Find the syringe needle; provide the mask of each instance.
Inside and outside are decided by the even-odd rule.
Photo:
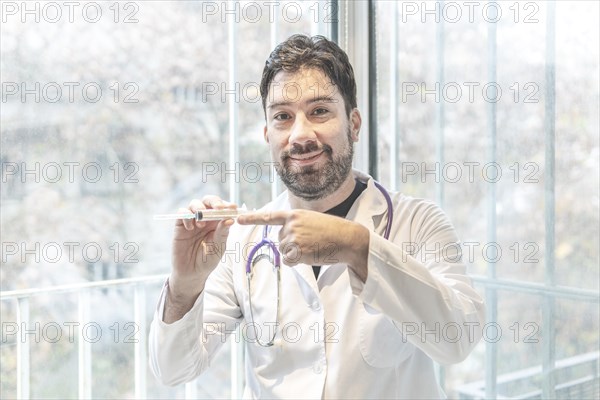
[[[166,220],[187,219],[192,219],[196,218],[196,214],[189,213],[187,214],[162,214],[154,215],[153,218],[155,220]]]

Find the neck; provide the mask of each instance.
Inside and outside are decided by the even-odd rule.
[[[336,206],[345,200],[353,192],[355,185],[354,174],[351,172],[338,189],[330,195],[321,199],[315,200],[307,200],[297,197],[290,192],[288,193],[291,209],[304,209],[321,212],[324,212]]]

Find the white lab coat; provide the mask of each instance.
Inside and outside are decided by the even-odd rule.
[[[239,325],[246,348],[244,398],[444,398],[444,394],[436,382],[433,359],[442,364],[456,363],[463,360],[480,339],[484,318],[484,302],[465,275],[465,266],[460,260],[460,248],[452,226],[442,211],[430,202],[393,193],[394,216],[389,241],[382,237],[387,221],[386,200],[367,175],[354,171],[355,176],[369,184],[349,211],[347,218],[361,223],[371,231],[368,260],[368,278],[364,285],[343,263],[336,263],[334,245],[316,243],[332,260],[332,264],[323,266],[317,281],[310,265],[281,266],[281,310],[276,320],[276,280],[272,269],[264,258],[256,266],[252,282],[254,325],[251,324],[245,263],[251,244],[261,240],[263,227],[234,225],[231,229],[227,253],[207,281],[205,288],[193,307],[181,320],[166,325],[162,320],[166,283],[150,331],[150,362],[153,373],[163,384],[174,385],[192,380],[208,367],[225,337]],[[266,206],[265,210],[290,208],[286,192]],[[261,347],[256,342],[254,326],[262,342],[268,341],[275,326],[277,335],[273,347]],[[273,225],[269,237],[276,242],[279,227]]]

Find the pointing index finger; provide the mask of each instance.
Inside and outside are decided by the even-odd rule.
[[[273,211],[269,212],[263,212],[249,213],[238,216],[237,222],[242,225],[284,225],[287,220],[289,212],[285,211]]]

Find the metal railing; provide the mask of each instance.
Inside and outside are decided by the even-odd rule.
[[[553,389],[557,398],[597,398],[600,393],[600,373],[599,366],[600,352],[591,352],[564,359],[557,360],[554,371],[557,383]],[[496,399],[519,398],[517,399],[535,399],[544,398],[542,389],[529,389],[532,381],[541,380],[543,369],[541,365],[499,375],[496,383],[497,389]],[[460,399],[479,399],[486,398],[486,383],[484,379],[458,387],[457,392]],[[585,372],[580,376],[572,376],[572,371],[581,367]]]
[[[19,327],[30,325],[30,301],[32,297],[50,294],[78,294],[78,323],[83,324],[92,320],[91,301],[92,291],[99,289],[133,287],[134,305],[134,321],[140,333],[133,342],[134,350],[134,395],[136,399],[144,399],[148,397],[147,388],[148,348],[147,325],[147,287],[162,282],[166,279],[166,275],[154,275],[145,277],[99,281],[65,285],[39,289],[34,288],[0,292],[0,301],[9,301],[16,300],[16,322]],[[93,399],[92,386],[93,379],[92,374],[92,342],[85,339],[83,335],[78,335],[77,343],[78,365],[78,399]],[[29,340],[16,340],[17,373],[17,399],[26,399],[31,397],[30,383],[31,379],[31,354],[30,350],[31,344]],[[196,398],[196,381],[185,384],[185,399]],[[236,393],[239,382],[235,379],[231,379],[231,394]],[[241,369],[241,363],[233,366],[237,369]],[[231,346],[237,346],[236,341],[231,341]]]

